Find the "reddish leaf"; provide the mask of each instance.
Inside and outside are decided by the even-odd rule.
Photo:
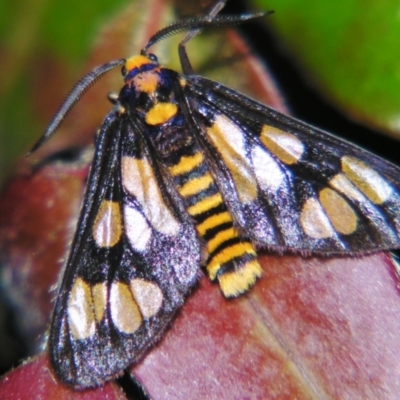
[[[255,398],[271,399],[278,398],[375,398],[396,399],[399,392],[400,372],[398,355],[400,348],[399,328],[400,302],[398,283],[388,257],[382,254],[363,258],[309,259],[291,257],[261,256],[264,275],[249,294],[238,299],[228,301],[223,298],[216,285],[212,285],[205,279],[201,280],[200,288],[189,298],[182,311],[161,343],[133,371],[154,399],[170,398],[181,399],[227,398],[232,399]]]
[[[48,322],[52,307],[51,300],[54,295],[50,289],[56,282],[71,233],[71,227],[75,226],[83,189],[85,176],[87,172],[87,163],[73,164],[59,162],[54,162],[39,168],[24,170],[5,186],[0,197],[0,261],[2,266],[1,277],[8,297],[14,306],[17,316],[16,321],[31,351],[39,346]]]

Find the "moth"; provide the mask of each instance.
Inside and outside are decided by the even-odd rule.
[[[94,69],[76,85],[33,150],[37,149],[50,138],[71,108],[97,79],[113,68],[121,65],[124,82],[120,93],[110,99],[114,105],[106,117],[96,138],[95,151],[79,221],[59,287],[48,340],[51,361],[55,372],[62,382],[78,389],[97,386],[115,377],[130,364],[138,360],[151,345],[159,339],[194,285],[200,268],[204,267],[210,279],[218,282],[225,297],[235,297],[247,292],[262,274],[255,250],[263,248],[279,253],[316,254],[327,256],[363,254],[400,247],[400,169],[381,158],[309,125],[273,110],[229,88],[193,73],[184,45],[206,27],[240,23],[266,14],[250,14],[231,16],[217,15],[226,2],[219,0],[205,16],[181,20],[157,32],[138,55],[108,63]],[[147,51],[152,45],[168,36],[189,30],[179,47],[183,75],[161,66],[155,55]]]

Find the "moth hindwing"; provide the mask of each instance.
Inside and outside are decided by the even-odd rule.
[[[202,265],[212,280],[217,280],[224,295],[234,297],[246,292],[262,274],[255,248],[264,248],[278,252],[329,255],[355,255],[400,247],[399,169],[382,159],[313,127],[270,109],[222,85],[193,74],[183,46],[180,53],[184,75],[161,66],[154,55],[147,52],[149,46],[173,33],[189,30],[189,39],[208,25],[231,24],[260,16],[256,14],[221,18],[216,14],[225,1],[219,1],[206,16],[177,22],[154,35],[139,55],[106,64],[93,70],[78,83],[34,149],[38,148],[53,134],[68,111],[94,81],[117,65],[122,65],[124,84],[96,139],[96,149],[82,209],[56,302],[49,337],[49,349],[54,370],[62,381],[78,389],[95,386],[113,378],[143,354],[161,335],[193,286]]]

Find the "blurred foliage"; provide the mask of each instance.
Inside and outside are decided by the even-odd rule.
[[[385,131],[393,136],[400,137],[400,71],[399,67],[400,51],[400,9],[399,2],[394,0],[377,1],[373,0],[360,1],[352,0],[324,1],[302,0],[253,0],[262,9],[273,9],[277,13],[269,20],[281,42],[298,64],[305,75],[329,101],[336,103],[343,110],[357,120]]]
[[[51,74],[53,66],[57,65],[57,69],[62,71],[62,87],[70,87],[75,80],[102,24],[109,19],[111,15],[121,8],[121,4],[127,4],[131,0],[109,0],[105,1],[91,0],[60,0],[56,1],[36,0],[2,0],[0,4],[0,57],[2,61],[0,72],[0,182],[3,178],[13,160],[27,151],[49,121],[58,104],[47,107],[46,103],[41,104],[45,92],[56,90],[53,79],[51,87],[35,85],[38,75]],[[41,106],[50,110],[40,110]]]

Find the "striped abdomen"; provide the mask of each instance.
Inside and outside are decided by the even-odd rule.
[[[257,255],[252,243],[247,239],[243,238],[235,226],[231,215],[201,153],[197,151],[194,155],[182,156],[175,165],[170,166],[169,170],[175,181],[178,191],[184,200],[189,215],[194,219],[199,236],[204,240],[207,257],[205,266],[211,279],[218,278],[222,291],[226,297],[236,296],[248,290],[261,275],[261,267],[256,259]]]

